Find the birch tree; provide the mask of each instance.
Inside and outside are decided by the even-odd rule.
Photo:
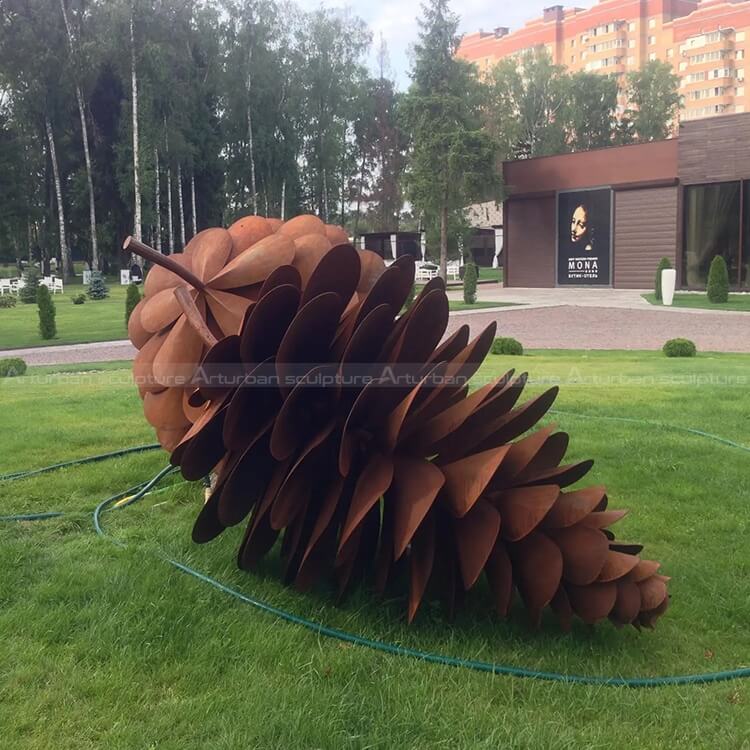
[[[49,155],[53,171],[54,185],[57,209],[60,255],[62,263],[63,278],[70,279],[73,275],[73,267],[70,249],[67,242],[64,204],[63,200],[62,185],[53,130],[50,118],[45,116],[45,127],[49,148]]]
[[[80,51],[74,37],[69,19],[65,0],[59,0],[67,36],[72,65],[76,98],[80,120],[82,141],[86,171],[88,191],[92,265],[93,269],[99,269],[99,259],[93,173],[88,136],[88,132],[84,100],[80,80],[80,67],[82,63]]]
[[[131,71],[131,103],[132,125],[133,173],[134,207],[134,220],[133,235],[136,240],[141,241],[142,237],[142,218],[139,161],[138,101],[138,83],[136,67],[136,55],[134,25],[134,9],[130,17],[130,49]]]

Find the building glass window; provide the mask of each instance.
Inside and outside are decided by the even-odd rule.
[[[689,186],[685,190],[684,202],[685,227],[683,249],[683,284],[689,288],[705,288],[707,281],[709,267],[714,257],[719,254],[725,258],[729,272],[730,284],[736,287],[739,267],[740,211],[740,182],[728,182],[706,185]]]

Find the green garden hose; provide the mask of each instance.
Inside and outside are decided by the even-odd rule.
[[[24,471],[14,472],[0,475],[0,481],[5,481],[23,479],[47,473],[58,469],[98,462],[126,455],[145,452],[157,449],[162,447],[157,443],[135,446],[119,450],[77,459],[70,460],[37,469]]]
[[[319,623],[294,614],[236,590],[207,575],[165,555],[156,555],[164,562],[212,587],[257,609],[309,630],[316,634],[393,655],[412,658],[430,663],[495,674],[571,684],[637,688],[706,684],[750,677],[750,667],[707,673],[634,678],[590,676],[549,672],[443,655],[367,638]],[[175,467],[167,466],[150,480],[107,498],[98,504],[93,512],[93,524],[98,535],[122,547],[126,544],[107,535],[102,524],[102,513],[112,509],[121,509],[140,500],[168,475],[176,471]],[[82,459],[73,460],[31,471],[2,475],[0,480],[14,481],[65,467],[83,464],[159,447],[155,445],[136,447]],[[556,411],[557,414],[576,417],[631,422],[683,431],[749,452],[750,448],[730,440],[697,430],[637,419],[578,414]],[[0,521],[39,521],[68,515],[61,512],[42,513],[0,517]]]

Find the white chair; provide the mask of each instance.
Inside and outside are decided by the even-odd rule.
[[[438,275],[438,268],[427,264],[423,264],[418,266],[416,270],[415,280],[420,281],[428,281],[434,278]]]
[[[26,282],[24,278],[18,278],[15,282],[11,282],[12,287],[12,291],[17,294],[20,290],[26,287]]]
[[[53,285],[53,277],[51,276],[46,276],[40,281],[40,285],[44,285],[45,286],[52,291]]]
[[[54,294],[58,293],[64,294],[63,280],[59,278],[54,278],[53,280],[52,293]]]
[[[131,281],[130,274],[130,270],[120,270],[120,284],[125,286],[129,285]]]
[[[91,282],[92,272],[91,270],[83,270],[82,274],[83,280],[82,284],[88,286]]]
[[[6,293],[11,294],[12,292],[12,285],[10,279],[0,279],[0,296]]]
[[[458,280],[460,277],[460,267],[458,261],[451,261],[447,263],[447,276],[453,280]]]

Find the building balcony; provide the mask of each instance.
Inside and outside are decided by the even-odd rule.
[[[584,34],[588,38],[587,42],[590,44],[601,41],[606,41],[619,36],[625,36],[627,29],[627,21],[623,20],[618,20],[601,26],[588,29]]]
[[[733,51],[735,47],[734,37],[724,36],[721,39],[695,47],[681,47],[680,52],[681,58],[688,58],[699,55],[719,51]]]
[[[620,53],[624,53],[627,48],[627,38],[623,36],[615,39],[603,42],[599,41],[595,44],[591,44],[586,47],[587,60],[599,59],[613,56]],[[602,46],[616,40],[617,44],[602,49]]]
[[[685,67],[680,69],[680,73],[684,76],[689,73],[702,72],[707,72],[719,68],[727,68],[733,71],[735,62],[734,59],[728,51],[724,55],[720,56],[716,59],[706,59],[694,62],[689,62]]]
[[[713,86],[733,86],[736,80],[736,78],[733,70],[728,70],[724,73],[716,77],[707,77],[701,80],[690,81],[683,77],[680,86],[680,90],[687,92],[704,89]]]

